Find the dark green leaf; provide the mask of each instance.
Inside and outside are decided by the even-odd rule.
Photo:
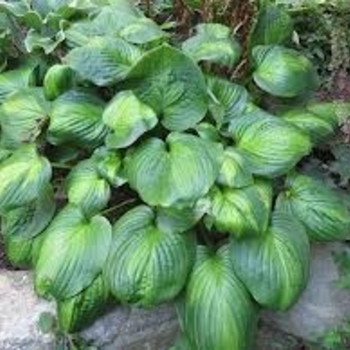
[[[194,260],[194,243],[190,234],[181,234],[175,231],[162,231],[154,224],[155,216],[151,209],[145,206],[139,206],[128,212],[117,221],[114,227],[112,247],[105,267],[104,274],[113,295],[120,301],[148,307],[170,300],[180,293],[185,284]]]
[[[150,205],[168,207],[175,205],[186,205],[194,202],[207,193],[217,177],[220,169],[223,157],[222,146],[189,134],[173,133],[169,134],[165,142],[159,139],[153,138],[146,141],[137,148],[126,160],[126,171],[128,180],[131,187],[136,190],[144,201]]]
[[[75,91],[69,91],[61,96],[53,102],[53,105],[48,133],[48,140],[55,145],[67,144],[76,145],[85,148],[93,148],[102,144],[107,132],[107,128],[102,121],[102,115],[104,108],[104,102],[92,94]]]
[[[41,296],[49,297],[52,296],[59,300],[66,299],[76,295],[89,286],[101,271],[106,259],[111,242],[112,232],[110,223],[103,216],[95,216],[91,219],[87,219],[78,207],[70,205],[66,207],[59,213],[46,230],[45,234],[46,236],[40,251],[39,259],[36,264],[35,275],[35,284],[37,293]]]
[[[101,37],[89,41],[89,43],[81,47],[76,48],[69,52],[67,56],[65,57],[64,62],[80,75],[82,79],[90,81],[96,85],[101,86],[107,86],[112,85],[125,79],[130,70],[142,54],[138,48],[121,39],[113,38],[105,38]]]
[[[177,131],[182,131],[194,126],[204,118],[208,107],[207,102],[207,94],[204,79],[200,70],[191,59],[180,51],[167,45],[163,45],[144,55],[138,62],[127,77],[128,81],[128,87],[133,90],[138,98],[144,103],[152,108],[158,116],[162,116],[162,123],[167,129]]]
[[[196,263],[190,277],[184,296],[183,313],[179,315],[183,323],[183,330],[186,336],[194,346],[194,349],[207,350],[219,349],[222,350],[247,350],[251,348],[252,336],[252,332],[255,330],[256,310],[255,306],[248,292],[235,273],[232,264],[227,246],[222,247],[217,253],[212,253],[204,247],[198,247]]]
[[[307,233],[311,239],[318,241],[325,241],[344,240],[348,238],[350,233],[350,217],[349,212],[344,202],[340,196],[329,188],[322,182],[307,176],[298,174],[291,174],[286,181],[285,191],[280,194],[277,201],[277,208],[287,211],[291,215],[298,218],[304,225]]]
[[[241,240],[232,240],[231,245],[231,257],[233,262],[234,268],[240,279],[246,286],[257,302],[263,306],[274,309],[285,310],[292,306],[296,301],[305,287],[308,279],[309,269],[309,256],[310,252],[308,239],[304,227],[294,218],[283,213],[275,213],[272,219],[271,226],[265,234],[259,237]]]

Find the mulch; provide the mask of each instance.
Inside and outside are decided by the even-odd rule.
[[[8,261],[7,261],[4,249],[4,243],[1,234],[0,235],[0,269],[4,269],[11,270],[13,269]]]

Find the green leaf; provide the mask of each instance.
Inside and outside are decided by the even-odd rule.
[[[112,38],[104,38],[100,37],[89,41],[89,43],[81,47],[76,48],[69,52],[67,56],[64,58],[64,62],[80,75],[82,79],[87,80],[98,86],[107,86],[112,85],[125,79],[130,70],[142,54],[137,47],[128,43],[122,39]]]
[[[280,97],[295,97],[317,89],[319,85],[319,81],[315,67],[309,60],[298,52],[290,49],[279,46],[258,46],[253,49],[253,57],[256,69],[253,75],[254,80],[258,87],[272,95]]]
[[[217,253],[210,252],[207,248],[200,246],[197,251],[196,264],[190,276],[184,296],[183,314],[178,315],[182,318],[183,326],[183,330],[186,336],[194,346],[194,349],[207,350],[219,349],[222,350],[245,350],[250,349],[251,341],[251,337],[255,327],[256,315],[256,308],[249,294],[235,273],[232,264],[227,246],[222,247]]]
[[[201,122],[203,123],[198,124],[195,129],[198,135],[203,139],[215,142],[221,142],[220,135],[217,128],[213,125],[209,123],[205,122]]]
[[[207,23],[205,24],[200,24],[196,26],[196,35],[186,40],[182,46],[183,51],[193,58],[196,62],[203,61],[208,61],[232,68],[235,66],[241,55],[241,48],[239,43],[235,39],[231,37],[231,30],[229,27],[216,23]]]
[[[33,239],[25,237],[19,236],[7,236],[4,240],[6,257],[12,266],[22,269],[27,269],[32,267],[32,251]]]
[[[33,75],[33,67],[29,66],[23,66],[13,70],[8,71],[0,73],[0,103],[3,103],[8,96],[19,89],[31,86],[34,82]]]
[[[153,206],[158,206],[168,207],[176,205],[182,205],[194,202],[207,193],[217,177],[221,166],[223,155],[221,145],[211,142],[189,134],[183,134],[173,132],[167,137],[166,142],[156,138],[150,138],[134,150],[125,162],[127,176],[130,186],[138,192],[143,201]]]
[[[228,147],[224,152],[224,159],[219,175],[217,179],[217,183],[223,186],[231,187],[236,188],[240,188],[254,184],[254,180],[250,170],[249,163],[240,153],[239,151],[232,147]]]
[[[203,216],[207,208],[203,204],[200,199],[193,207],[181,209],[172,207],[166,208],[158,207],[156,210],[156,224],[159,229],[164,232],[168,231],[170,232],[175,231],[179,232],[183,232],[187,231],[197,224]]]
[[[242,86],[235,84],[223,79],[215,77],[207,77],[207,83],[210,95],[210,99],[209,108],[211,114],[215,120],[219,125],[229,122],[233,118],[242,114],[246,108],[248,103],[249,97],[247,90]]]
[[[51,166],[47,159],[38,155],[35,145],[24,145],[16,150],[12,155],[0,164],[0,212],[5,212],[29,204],[39,197],[42,191],[51,179]]]
[[[127,78],[128,81],[127,86],[132,90],[141,101],[152,108],[158,116],[162,116],[162,123],[165,128],[176,131],[182,131],[194,126],[204,118],[208,108],[207,93],[204,79],[200,70],[191,59],[180,51],[167,45],[162,45],[152,50],[143,56],[133,68]]]
[[[102,121],[102,115],[104,108],[104,102],[92,94],[78,91],[69,91],[61,96],[53,102],[53,105],[48,133],[48,138],[49,142],[55,145],[68,144],[74,145],[85,148],[94,148],[102,144],[107,132],[107,128]]]
[[[259,237],[242,240],[232,240],[230,248],[234,269],[242,282],[243,282],[256,301],[263,306],[279,310],[285,310],[292,306],[297,300],[307,283],[309,272],[309,257],[310,251],[308,239],[303,226],[295,219],[291,216],[278,212],[273,215],[271,225],[265,235]]]
[[[253,47],[259,45],[282,44],[292,39],[293,33],[293,23],[292,19],[287,11],[283,8],[279,6],[272,4],[266,4],[268,5],[263,5],[259,12],[256,24],[250,38],[250,46]]]
[[[41,192],[38,198],[25,206],[22,206],[4,213],[1,218],[1,231],[4,236],[15,236],[29,239],[34,237],[41,233],[48,225],[54,216],[56,208],[56,203],[53,190],[51,186],[47,185]]]
[[[163,31],[161,29],[155,22],[150,19],[146,18],[141,18],[139,19],[120,30],[119,34],[122,38],[131,43],[136,44],[144,44],[167,38],[167,34]]]
[[[44,334],[49,334],[55,331],[56,324],[56,320],[55,315],[49,312],[42,312],[39,316],[39,321],[38,319],[37,325],[40,331]]]
[[[333,191],[322,182],[301,174],[292,174],[286,179],[285,191],[278,196],[277,203],[277,208],[286,211],[291,215],[298,218],[302,222],[306,228],[307,233],[311,239],[318,241],[325,241],[344,240],[349,237],[350,229],[350,217],[349,212],[345,204],[337,193]]]
[[[140,206],[131,210],[119,219],[114,226],[112,247],[104,271],[104,276],[113,295],[120,301],[145,307],[149,307],[170,300],[180,293],[185,284],[194,259],[194,246],[192,236],[188,234],[181,234],[175,231],[162,231],[154,225],[155,216],[151,209],[145,206]]]
[[[118,187],[126,181],[122,178],[121,173],[122,160],[120,154],[114,151],[108,149],[104,147],[100,148],[96,149],[91,158],[95,165],[97,171],[100,177],[106,180],[110,185],[114,187]]]
[[[30,29],[27,33],[24,42],[25,47],[28,53],[32,53],[38,50],[43,50],[46,55],[52,54],[65,39],[65,34],[63,29],[61,29],[56,33],[52,35],[43,35],[41,30],[39,31],[34,29]]]
[[[301,130],[308,134],[311,140],[314,144],[318,144],[325,141],[328,137],[334,133],[336,126],[332,121],[329,121],[311,112],[306,109],[292,109],[281,116],[282,119],[292,124],[297,127]]]
[[[37,293],[41,296],[48,297],[52,296],[59,300],[66,299],[76,295],[89,286],[101,271],[106,260],[111,241],[112,233],[111,226],[107,219],[101,216],[95,216],[91,219],[87,219],[79,208],[71,205],[64,208],[56,217],[49,226],[44,234],[46,235],[45,240],[41,248],[39,258],[36,264],[35,275],[35,285]]]
[[[336,176],[340,178],[339,186],[343,187],[347,186],[350,179],[350,166],[349,168],[350,160],[350,145],[340,143],[342,144],[335,144],[331,149],[331,151],[335,159],[335,160],[330,162],[329,167],[330,172]]]
[[[74,297],[57,302],[57,312],[60,328],[62,331],[69,333],[75,333],[80,331],[91,324],[96,318],[100,316],[106,308],[109,298],[109,292],[101,275],[99,275],[88,287]]]
[[[227,188],[219,189],[217,188],[212,191],[211,196],[212,206],[210,215],[217,230],[224,233],[229,233],[238,238],[249,236],[258,236],[263,234],[266,230],[268,226],[272,201],[272,197],[273,193],[271,183],[265,180],[256,180],[253,185],[239,189]]]
[[[118,93],[112,101],[108,105],[103,114],[103,121],[113,132],[107,136],[106,143],[109,148],[124,148],[129,146],[135,142],[139,137],[149,130],[153,129],[157,125],[158,121],[156,114],[151,108],[139,100],[132,91],[123,91]]]
[[[44,79],[44,89],[45,97],[49,100],[54,100],[59,96],[73,87],[74,81],[74,74],[72,70],[68,66],[60,64],[56,64],[51,66],[47,72]]]
[[[234,119],[230,122],[230,131],[236,143],[236,148],[249,163],[251,172],[255,174],[270,177],[274,177],[282,175],[286,173],[294,167],[300,159],[308,154],[311,150],[311,142],[308,136],[292,125],[259,109],[254,109]]]
[[[0,111],[0,122],[2,130],[2,145],[8,148],[18,148],[21,144],[26,143],[34,142],[42,131],[48,119],[50,111],[50,103],[46,101],[43,92],[42,88],[25,88],[18,90],[6,99],[2,105]]]
[[[67,31],[66,34],[69,42],[73,43],[73,45],[83,45],[89,42],[90,38],[103,37],[120,37],[131,43],[140,44],[145,44],[166,38],[167,36],[155,22],[147,18],[129,1],[118,1],[110,6],[103,6],[101,10],[96,17],[91,20],[85,20],[74,23]]]
[[[111,195],[110,187],[107,181],[100,176],[92,160],[84,160],[77,164],[69,174],[66,180],[65,187],[69,203],[79,206],[84,214],[88,217],[98,213],[106,207]]]

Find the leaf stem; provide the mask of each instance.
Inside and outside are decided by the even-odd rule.
[[[120,203],[105,210],[101,212],[101,215],[105,215],[110,213],[125,206],[129,204],[135,203],[137,200],[134,198],[130,198]]]
[[[70,170],[74,167],[67,165],[53,162],[52,161],[51,165],[53,168],[62,169],[66,169]]]

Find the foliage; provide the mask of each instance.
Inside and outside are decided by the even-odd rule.
[[[35,269],[35,290],[40,296],[57,301],[59,331],[68,333],[80,331],[114,303],[150,307],[176,299],[183,334],[177,347],[202,350],[243,350],[252,347],[258,313],[261,308],[284,310],[292,306],[307,284],[310,241],[345,240],[350,229],[350,218],[346,204],[336,191],[303,172],[306,157],[321,147],[344,121],[337,112],[338,107],[349,112],[349,105],[310,101],[319,84],[315,68],[309,60],[285,44],[291,43],[292,30],[289,14],[269,3],[264,4],[246,43],[241,43],[232,28],[221,23],[199,23],[191,37],[182,39],[169,23],[155,22],[127,0],[35,1],[0,2],[1,14],[17,28],[1,45],[5,58],[0,76],[0,209],[2,229],[8,256],[14,265]],[[246,60],[247,74],[240,82],[233,78],[242,61]],[[271,95],[279,107],[263,109],[257,105]],[[332,168],[337,172],[341,166],[335,161]],[[349,176],[345,171],[340,174],[344,182]]]

